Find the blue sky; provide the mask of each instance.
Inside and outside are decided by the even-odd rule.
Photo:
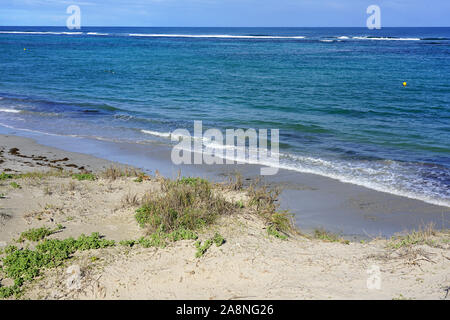
[[[7,26],[23,25],[30,26],[64,26],[67,18],[66,8],[73,3],[79,5],[82,13],[82,26],[243,26],[271,26],[290,27],[341,26],[360,27],[365,26],[367,17],[366,8],[372,4],[380,5],[381,11],[382,27],[417,26],[449,26],[450,0],[261,0],[0,0],[0,25]]]

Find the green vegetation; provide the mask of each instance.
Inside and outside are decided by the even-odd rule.
[[[139,173],[137,173],[137,178],[132,181],[140,183],[142,182],[149,179],[149,177],[144,174],[146,173],[141,172]]]
[[[276,189],[270,189],[266,186],[260,186],[252,185],[249,189],[247,193],[250,198],[249,204],[252,208],[254,212],[265,220],[267,224],[271,226],[271,230],[275,233],[275,232],[287,234],[294,231],[295,229],[293,222],[293,215],[287,211],[278,211],[279,204],[277,202],[280,190]]]
[[[161,179],[162,194],[156,195],[150,195],[136,211],[135,217],[140,226],[147,229],[153,240],[141,240],[146,246],[160,246],[165,239],[175,241],[182,239],[197,239],[196,231],[213,224],[219,216],[233,214],[237,209],[245,207],[241,199],[236,203],[227,202],[223,196],[212,191],[212,186],[207,180],[200,178],[183,177],[174,181],[166,179]],[[249,209],[263,217],[268,225],[268,234],[280,239],[288,239],[288,232],[294,230],[291,213],[284,211],[278,211],[277,197],[278,191],[262,187],[257,188],[254,186],[247,191],[250,197]],[[207,240],[203,245],[197,241],[197,257],[201,256],[207,251],[211,244],[215,243],[219,246],[224,243],[224,238],[217,234],[214,238]]]
[[[345,244],[350,244],[350,241],[342,238],[335,234],[329,232],[323,229],[315,229],[314,232],[314,238],[328,242],[337,242]]]
[[[4,252],[5,254],[9,254],[17,250],[17,247],[13,245],[7,245],[9,246],[5,247]]]
[[[198,237],[196,233],[190,230],[182,228],[178,228],[180,229],[175,230],[170,233],[167,234],[167,238],[173,242],[183,240],[196,240]]]
[[[225,243],[225,239],[218,233],[215,233],[214,237],[212,239],[214,243],[215,243],[217,247],[221,247],[220,246]]]
[[[6,172],[4,172],[0,174],[0,180],[2,180],[13,179],[14,177],[14,175],[5,173]]]
[[[182,240],[196,240],[198,237],[196,233],[190,230],[185,229],[181,228],[168,233],[160,231],[155,232],[146,237],[142,237],[137,240],[123,240],[119,242],[120,245],[125,246],[132,247],[138,244],[145,248],[154,247],[160,247],[162,248],[166,246],[168,241],[174,242]]]
[[[9,174],[4,172],[0,174],[0,180],[17,179],[41,179],[49,177],[66,177],[70,176],[70,172],[65,171],[61,170],[51,170],[47,171],[33,171],[24,173],[16,174]]]
[[[21,189],[22,187],[17,183],[13,181],[13,182],[10,183],[10,186],[15,189]]]
[[[241,173],[237,172],[236,172],[231,176],[229,177],[228,186],[229,189],[236,191],[242,190],[243,188],[243,182]]]
[[[287,240],[288,238],[288,236],[284,234],[283,234],[276,229],[273,225],[272,225],[267,228],[267,230],[268,234],[282,240]]]
[[[19,285],[18,284],[14,284],[13,286],[4,287],[0,286],[0,299],[4,299],[14,295],[19,296],[21,292],[21,289]]]
[[[85,180],[92,181],[96,180],[96,176],[94,174],[88,173],[80,173],[76,174],[73,174],[72,177],[73,178],[78,180],[81,181]]]
[[[150,196],[136,212],[135,218],[141,227],[148,229],[149,233],[159,230],[163,232],[171,232],[175,230],[184,229],[193,231],[212,224],[219,216],[232,213],[236,207],[233,204],[225,200],[221,195],[213,193],[212,188],[209,182],[203,179],[195,178],[184,178],[176,181],[164,180],[161,183],[163,193],[160,195]]]
[[[178,184],[189,185],[193,186],[197,186],[202,184],[209,185],[210,183],[206,180],[202,178],[196,177],[183,177],[177,181]]]
[[[8,246],[5,250],[6,256],[2,258],[3,267],[2,272],[9,278],[14,279],[14,285],[9,287],[0,287],[0,298],[5,298],[14,295],[20,294],[21,288],[25,281],[31,281],[39,275],[42,269],[56,267],[60,265],[66,260],[70,258],[76,251],[80,251],[110,247],[115,245],[114,241],[110,240],[102,239],[98,233],[93,233],[90,236],[82,235],[77,239],[69,238],[63,240],[53,239],[45,239],[37,245],[35,250],[27,249],[19,249],[14,246]]]
[[[244,208],[244,204],[242,200],[239,200],[236,202],[236,206],[240,209]]]
[[[34,242],[39,241],[50,235],[55,233],[63,229],[63,225],[57,225],[59,226],[55,229],[50,229],[46,227],[37,228],[33,228],[27,231],[21,233],[20,238],[19,236],[18,242],[22,242],[25,240],[36,241]]]
[[[142,237],[138,240],[138,244],[145,248],[154,247],[158,247],[162,248],[166,247],[167,244],[165,240],[165,233],[156,232],[146,237]]]
[[[118,243],[122,246],[133,247],[136,243],[136,241],[134,240],[123,240]]]
[[[34,179],[43,179],[49,177],[66,177],[70,176],[70,173],[62,170],[52,170],[48,171],[35,171],[19,174],[18,173],[17,178]]]
[[[144,173],[133,168],[121,168],[113,166],[111,166],[101,173],[102,176],[107,179],[114,180],[115,180],[121,177],[140,177],[142,181],[143,180],[143,179],[145,175]],[[141,182],[141,181],[137,181],[137,182]]]
[[[201,241],[197,241],[194,245],[197,249],[197,251],[195,255],[197,258],[202,257],[205,253],[211,246],[213,243],[214,242],[210,239],[206,240],[202,246]]]
[[[196,241],[194,244],[197,250],[195,256],[198,258],[202,257],[210,247],[214,244],[218,247],[225,243],[225,240],[220,234],[216,233],[213,237],[207,240],[203,243],[203,246],[201,241]]]
[[[406,235],[396,236],[392,237],[388,243],[386,247],[393,249],[397,249],[403,247],[407,247],[415,245],[427,245],[433,247],[439,247],[440,245],[439,241],[443,243],[448,243],[450,237],[438,237],[438,232],[434,228],[433,224],[428,225],[417,230],[414,230]],[[441,231],[449,236],[450,235],[447,231]]]

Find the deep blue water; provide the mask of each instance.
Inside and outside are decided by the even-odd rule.
[[[82,28],[78,34],[64,28],[48,27],[0,27],[0,125],[49,134],[80,136],[115,141],[171,143],[164,134],[178,128],[192,129],[194,120],[203,120],[204,127],[233,128],[280,128],[281,167],[300,171],[316,173],[379,190],[450,206],[450,28],[387,28],[371,31],[364,28]]]

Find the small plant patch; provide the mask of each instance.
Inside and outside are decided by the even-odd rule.
[[[6,172],[4,172],[0,174],[0,180],[2,180],[13,179],[14,177],[14,175],[5,173]]]
[[[23,242],[24,240],[35,241],[39,241],[50,235],[55,233],[63,229],[63,225],[57,225],[59,226],[55,229],[50,229],[46,227],[37,228],[33,228],[27,231],[21,233],[20,238],[19,236],[18,242]]]
[[[201,241],[200,241],[195,242],[194,246],[197,248],[197,251],[195,255],[197,258],[202,257],[205,253],[211,246],[213,243],[214,242],[210,239],[208,239],[202,245]]]
[[[94,174],[88,173],[82,173],[78,174],[73,174],[72,177],[73,178],[77,180],[81,181],[85,180],[92,181],[96,180],[96,176]]]
[[[350,241],[342,238],[335,234],[329,232],[323,229],[315,229],[314,232],[314,238],[322,240],[328,242],[338,242],[344,244],[350,244]]]
[[[16,189],[20,189],[22,188],[19,184],[15,182],[11,182],[10,185],[12,188]]]
[[[16,295],[20,294],[22,285],[26,281],[31,281],[40,274],[41,270],[45,268],[51,268],[59,266],[73,254],[77,251],[110,247],[115,245],[115,241],[102,239],[98,233],[92,233],[90,236],[82,235],[77,239],[69,238],[63,240],[53,239],[46,239],[40,242],[34,250],[27,248],[19,249],[15,246],[8,246],[5,250],[6,256],[2,258],[2,262],[3,266],[2,271],[7,277],[14,280],[14,285],[7,287],[0,287],[0,298],[6,298],[12,295]]]
[[[225,239],[218,233],[215,233],[214,237],[212,239],[216,246],[219,247],[223,244],[225,243]]]
[[[288,236],[284,234],[283,235],[280,231],[279,232],[275,226],[272,225],[267,228],[267,230],[268,234],[275,237],[276,238],[283,240],[287,240]]]

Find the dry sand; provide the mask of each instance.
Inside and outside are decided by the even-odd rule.
[[[243,214],[220,219],[219,224],[199,234],[202,241],[218,230],[227,241],[220,247],[212,246],[201,259],[195,257],[194,241],[178,241],[165,248],[115,247],[78,253],[62,267],[46,271],[34,282],[26,286],[24,298],[39,299],[397,299],[444,299],[450,287],[450,257],[448,233],[435,236],[439,246],[418,245],[392,249],[387,248],[388,240],[377,239],[365,243],[353,242],[348,244],[311,239],[298,235],[282,240],[268,236],[264,223],[254,215]],[[33,227],[64,225],[65,229],[49,237],[62,238],[97,232],[113,240],[137,239],[144,234],[134,219],[135,204],[124,201],[127,194],[141,198],[146,192],[159,192],[159,183],[154,179],[136,183],[131,177],[114,180],[78,181],[71,178],[49,177],[44,179],[19,179],[20,189],[12,188],[8,182],[1,181],[0,192],[6,196],[0,200],[0,247],[10,243],[24,231]],[[0,171],[21,172],[51,169],[56,166],[76,172],[87,170],[98,171],[110,166],[111,162],[81,154],[66,152],[36,144],[32,140],[11,136],[0,136]],[[368,289],[368,281],[376,276],[373,271],[379,268],[380,288]],[[66,282],[74,277],[78,280],[77,286],[68,286]],[[0,279],[5,285],[9,279]]]

